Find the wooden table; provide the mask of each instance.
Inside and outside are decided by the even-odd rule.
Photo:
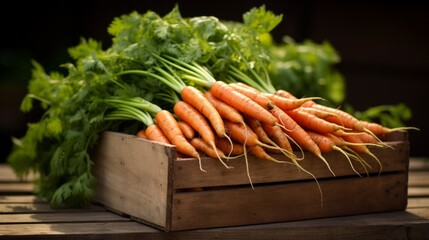
[[[5,164],[0,164],[0,239],[7,239],[157,239],[284,239],[289,238],[298,239],[429,239],[429,159],[411,158],[410,163],[408,198],[408,205],[406,211],[390,212],[352,216],[258,225],[165,233],[149,226],[136,222],[127,217],[108,211],[104,207],[94,204],[87,208],[81,209],[52,210],[46,202],[37,200],[32,193],[33,185],[27,181],[19,181],[9,166]]]

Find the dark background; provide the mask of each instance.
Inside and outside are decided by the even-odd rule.
[[[421,131],[410,131],[411,156],[429,157],[429,146],[426,141],[429,137],[427,114],[428,109],[423,102],[428,102],[424,98],[429,92],[429,29],[428,4],[405,1],[397,3],[373,3],[369,1],[360,1],[344,3],[325,1],[295,1],[233,1],[231,5],[216,1],[179,1],[180,11],[184,17],[212,15],[221,19],[241,21],[241,15],[252,7],[265,4],[267,8],[277,14],[283,14],[283,21],[273,32],[276,41],[280,41],[283,36],[288,35],[297,41],[309,39],[319,43],[324,40],[328,40],[340,54],[342,61],[337,67],[344,76],[347,84],[347,102],[360,111],[375,105],[405,103],[412,109],[413,117],[406,125],[421,128]],[[48,71],[60,69],[59,65],[68,61],[67,48],[78,44],[81,37],[92,38],[103,42],[104,47],[110,46],[110,37],[107,33],[107,28],[114,17],[129,13],[134,10],[143,13],[150,9],[161,15],[168,13],[174,7],[175,1],[89,1],[75,0],[53,4],[48,2],[34,1],[25,2],[15,1],[3,6],[0,11],[1,34],[0,57],[0,162],[4,161],[11,148],[10,136],[20,137],[25,133],[27,122],[36,121],[40,114],[37,110],[26,115],[19,111],[19,105],[26,92],[26,86],[31,74],[31,59],[38,61]]]

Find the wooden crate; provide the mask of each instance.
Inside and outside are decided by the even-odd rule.
[[[114,211],[127,215],[137,220],[166,231],[173,231],[277,222],[400,210],[406,209],[409,156],[409,144],[406,134],[393,134],[386,139],[393,148],[370,148],[382,163],[381,175],[379,165],[371,157],[363,156],[372,167],[367,175],[363,167],[354,161],[355,169],[363,175],[359,177],[351,168],[346,158],[339,153],[324,154],[336,175],[332,175],[323,162],[311,154],[306,154],[304,160],[300,162],[303,167],[313,173],[317,178],[321,188],[322,196],[313,178],[293,165],[276,163],[262,160],[249,156],[250,174],[254,188],[250,186],[244,158],[228,160],[233,169],[226,169],[217,159],[207,158],[202,159],[203,168],[208,172],[200,172],[197,158],[178,158],[174,146],[158,144],[126,134],[111,132],[105,132],[94,154],[94,173],[97,178],[96,193],[96,201]],[[279,158],[283,155],[275,155]]]

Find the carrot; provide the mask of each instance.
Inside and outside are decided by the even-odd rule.
[[[277,124],[277,119],[267,110],[243,94],[237,91],[229,85],[221,81],[217,81],[210,87],[210,92],[217,98],[233,107],[242,113],[247,114],[263,122],[273,125]]]
[[[374,136],[367,133],[362,133],[364,134],[360,134],[359,137],[363,142],[367,143],[371,143],[375,144],[379,143],[375,137],[372,137]]]
[[[302,111],[307,112],[316,116],[320,118],[325,119],[329,117],[338,117],[338,118],[340,117],[336,114],[321,110],[316,108],[308,107],[300,107],[299,110]]]
[[[221,138],[217,137],[216,140],[216,146],[220,149],[225,153],[227,152],[233,155],[239,155],[243,154],[244,150],[242,145],[233,141],[231,145],[231,142],[226,138]]]
[[[269,155],[264,149],[264,148],[258,145],[253,146],[249,147],[249,150],[252,154],[261,159],[277,162],[282,162]]]
[[[272,109],[272,113],[285,128],[282,128],[285,133],[291,136],[292,139],[297,143],[299,147],[304,149],[312,153],[323,161],[331,172],[335,176],[334,172],[332,171],[330,166],[324,157],[322,156],[320,148],[317,145],[311,138],[305,130],[299,125],[286,113],[280,109]]]
[[[145,131],[145,132],[147,139],[158,142],[169,144],[171,144],[171,143],[165,134],[164,134],[159,126],[155,124],[148,126]]]
[[[244,125],[244,120],[242,115],[241,115],[239,111],[222,101],[218,99],[209,91],[206,91],[204,95],[215,108],[219,113],[220,116],[224,119],[234,122],[239,123],[243,123]],[[233,148],[233,144],[230,138],[226,135],[225,134],[225,138],[230,141],[231,148]],[[230,150],[228,156],[230,156],[232,149]]]
[[[143,129],[139,130],[136,134],[136,137],[142,138],[146,138],[145,129]]]
[[[377,136],[382,136],[382,135],[397,131],[405,131],[411,129],[415,130],[419,130],[418,128],[412,127],[405,127],[389,128],[385,127],[380,124],[372,122],[362,121],[359,122],[363,125],[363,127],[367,129]]]
[[[205,141],[216,151],[215,140],[215,136],[213,132],[211,127],[204,116],[196,109],[191,105],[184,101],[178,101],[174,106],[173,110],[177,117],[183,121],[187,123],[198,132]],[[223,162],[219,155],[218,158],[221,162],[226,168],[231,168]]]
[[[306,129],[308,129],[321,133],[330,133],[334,132],[338,130],[350,130],[346,128],[341,126],[327,121],[323,119],[319,118],[314,115],[304,111],[300,111],[299,109],[294,109],[296,110],[287,111],[286,113],[291,117],[302,127]]]
[[[195,132],[193,128],[187,123],[183,121],[179,120],[178,123],[181,130],[184,135],[187,139],[193,139],[195,136]]]
[[[345,141],[344,145],[346,145],[350,147],[352,149],[356,151],[361,153],[365,153],[369,155],[376,160],[380,167],[379,174],[381,173],[382,169],[382,165],[378,158],[368,149],[366,145],[368,143],[365,143],[361,140],[359,136],[351,135],[347,135],[349,136],[344,136],[340,138],[344,139]],[[348,144],[350,143],[356,143],[354,144]]]
[[[169,111],[165,110],[161,110],[156,114],[155,119],[156,123],[172,144],[176,146],[177,151],[186,155],[199,159],[200,170],[206,172],[202,167],[201,160],[200,156],[196,149],[190,144],[184,136],[180,129],[179,125],[174,117]]]
[[[259,104],[261,106],[268,110],[269,110],[273,109],[275,105],[273,101],[271,101],[269,97],[266,96],[259,91],[255,89],[247,87],[243,87],[243,85],[233,83],[229,84],[229,85],[235,89],[237,91],[248,97],[252,100]]]
[[[289,92],[281,89],[282,90],[277,90],[275,94],[276,95],[286,98],[294,99],[298,99],[298,98]],[[312,100],[308,100],[310,101],[307,101],[300,106],[304,107],[310,107],[317,103]]]
[[[223,119],[226,119],[232,122],[240,123],[244,122],[244,120],[242,116],[238,110],[234,108],[222,101],[217,98],[209,91],[208,91],[204,93],[205,96],[215,108]]]
[[[211,145],[215,143],[215,136],[213,131],[210,125],[205,117],[196,109],[191,105],[184,101],[178,101],[174,106],[173,110],[177,117],[182,121],[188,124],[192,128],[199,133],[204,140]]]
[[[261,123],[262,127],[269,137],[278,145],[283,149],[293,155],[293,150],[287,135],[284,133],[280,126],[276,125],[272,126],[265,123]]]
[[[347,159],[350,165],[353,170],[357,175],[361,176],[361,175],[354,167],[351,161],[349,156],[352,155],[341,148],[335,144],[335,143],[330,137],[315,132],[307,131],[307,132],[311,138],[319,147],[323,153],[329,153],[334,151],[338,151],[344,155]]]
[[[262,126],[262,123],[256,119],[253,118],[248,116],[245,116],[245,121],[248,125],[256,134],[262,143],[275,147],[276,148],[267,148],[268,151],[276,153],[281,153],[285,155],[285,156],[289,158],[293,158],[295,157],[293,153],[289,150],[290,146],[291,145],[287,146],[288,148],[289,149],[284,149],[280,146],[273,140],[270,137]],[[274,126],[273,126],[269,125],[271,127],[280,127],[276,125]],[[280,132],[283,134],[282,130],[280,128]],[[269,124],[263,123],[267,126]]]
[[[268,97],[271,101],[273,101],[275,105],[282,109],[282,110],[287,111],[299,108],[300,107],[305,103],[311,100],[322,99],[324,98],[317,97],[297,98],[288,98],[273,94],[268,93],[264,94],[264,95]]]
[[[225,125],[227,130],[230,134],[231,138],[249,147],[258,145],[262,147],[270,148],[274,149],[278,149],[277,147],[266,144],[260,141],[257,135],[247,124],[243,124],[235,123],[225,120]]]
[[[258,137],[258,139],[262,142],[266,144],[273,144],[274,142],[270,138],[262,127],[261,122],[258,120],[247,115],[244,116],[245,120],[245,121],[251,129],[255,132]]]
[[[212,126],[219,137],[222,137],[226,135],[224,126],[223,121],[221,117],[216,109],[204,95],[201,91],[194,87],[190,86],[186,86],[182,89],[181,94],[182,100],[188,103],[194,107],[200,112],[209,120]]]
[[[223,152],[218,148],[216,150],[210,145],[201,138],[200,137],[196,137],[192,139],[191,138],[190,143],[198,150],[199,150],[208,156],[214,158],[218,158],[219,155],[222,158],[227,158]]]
[[[280,89],[276,91],[275,95],[276,95],[287,98],[296,99],[298,98],[291,93],[285,90],[281,89]]]

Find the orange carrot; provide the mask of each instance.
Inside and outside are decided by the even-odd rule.
[[[160,142],[162,143],[171,144],[171,143],[158,125],[154,124],[149,126],[148,126],[145,131],[145,132],[147,139],[154,141]]]
[[[219,113],[222,118],[231,121],[231,122],[242,123],[244,120],[242,116],[238,110],[234,108],[222,101],[218,99],[209,91],[208,91],[204,93],[205,96],[215,108]]]
[[[183,121],[179,120],[178,123],[181,130],[184,135],[187,139],[193,139],[195,136],[195,132],[193,128],[187,123]]]
[[[230,134],[231,138],[249,147],[258,145],[258,146],[275,149],[278,149],[278,147],[272,146],[264,143],[260,141],[257,135],[247,124],[243,124],[235,123],[225,120],[225,125],[227,130]]]
[[[273,139],[273,141],[283,149],[288,152],[292,154],[293,154],[293,150],[287,136],[283,131],[280,126],[276,125],[272,126],[265,123],[261,123],[262,126],[264,130],[271,139]]]
[[[280,89],[282,90],[277,90],[275,94],[276,95],[286,98],[294,99],[298,99],[298,98],[289,92],[285,90]],[[308,101],[307,101],[300,106],[304,107],[310,107],[317,103],[311,100],[310,100]]]
[[[191,138],[190,143],[198,150],[199,150],[208,156],[214,158],[218,158],[219,156],[226,159],[227,158],[222,150],[218,148],[216,150],[210,145],[201,138],[200,137],[196,137],[192,139]]]
[[[190,125],[194,130],[198,132],[205,141],[211,145],[215,143],[215,136],[212,129],[210,125],[204,116],[196,109],[191,105],[184,101],[178,101],[174,106],[173,110],[177,117],[182,121]]]
[[[274,102],[270,100],[270,98],[266,96],[259,91],[255,89],[244,87],[241,85],[233,83],[232,83],[228,85],[232,87],[237,91],[248,97],[255,102],[266,109],[269,110],[273,109],[275,106]]]
[[[173,110],[177,117],[188,124],[199,133],[200,136],[216,151],[215,140],[215,136],[213,132],[211,127],[204,116],[196,109],[191,105],[184,101],[178,101],[174,106]],[[231,168],[223,162],[220,156],[218,158],[226,168]]]
[[[210,92],[217,98],[233,107],[242,113],[247,114],[263,122],[273,125],[277,124],[277,119],[268,111],[264,108],[246,96],[235,90],[229,85],[221,81],[217,81],[211,86]]]
[[[264,94],[264,95],[268,97],[269,99],[275,103],[275,105],[285,111],[293,110],[298,108],[302,106],[305,103],[311,100],[321,99],[323,98],[318,97],[298,98],[288,98],[273,94],[268,93]]]
[[[363,125],[363,127],[367,129],[377,136],[381,136],[385,134],[397,131],[405,131],[411,129],[415,130],[419,130],[418,128],[412,127],[405,127],[389,128],[385,127],[380,124],[372,122],[362,121],[359,122]]]
[[[314,115],[304,111],[300,111],[300,109],[294,109],[296,110],[287,111],[286,113],[295,120],[295,122],[305,129],[307,129],[321,133],[330,133],[334,132],[338,130],[350,130],[346,128],[336,124],[317,117]]]
[[[380,167],[379,173],[381,173],[382,169],[382,165],[378,158],[369,150],[365,143],[361,140],[359,136],[353,135],[349,135],[347,136],[343,136],[339,139],[344,139],[346,143],[343,144],[346,145],[350,147],[352,149],[359,153],[365,153],[369,155],[376,160]],[[356,143],[354,144],[347,144],[349,143]]]
[[[298,98],[291,93],[285,90],[281,89],[280,89],[278,90],[277,90],[275,94],[282,97],[294,99],[296,99]]]
[[[324,161],[328,168],[332,173],[335,176],[328,163],[324,157],[322,156],[321,151],[315,142],[311,138],[305,130],[299,125],[286,113],[282,110],[278,108],[271,110],[273,115],[278,118],[279,123],[280,123],[284,126],[283,130],[286,134],[290,135],[293,140],[297,143],[299,147],[304,149],[312,153],[323,161]]]
[[[226,138],[221,138],[217,137],[216,140],[216,146],[220,149],[225,153],[229,153],[233,155],[239,155],[243,154],[244,150],[242,145],[233,141],[231,145],[231,142]]]
[[[262,123],[256,119],[245,115],[245,120],[248,125],[256,134],[261,142],[274,147],[275,148],[269,148],[265,147],[267,151],[276,153],[280,153],[284,154],[287,158],[296,158],[296,156],[294,155],[288,140],[286,136],[278,125],[274,125],[274,126],[266,124],[267,123]],[[284,148],[278,144],[271,137],[265,129],[267,129],[271,132],[269,133],[275,136],[273,137],[280,137],[281,144],[287,148]],[[281,134],[285,138],[281,138],[281,136],[276,136],[276,134]],[[278,129],[279,132],[273,133],[275,130],[273,129]],[[265,125],[265,128],[263,126],[261,125]],[[279,140],[278,138],[275,140]]]
[[[136,137],[142,138],[146,138],[145,129],[143,129],[139,130],[136,134]]]
[[[184,136],[180,129],[179,125],[174,117],[169,111],[165,110],[161,110],[156,114],[155,119],[156,123],[172,144],[176,146],[177,151],[186,155],[200,159],[200,157],[197,151],[187,140]],[[200,162],[200,170],[204,171],[202,168]]]
[[[261,122],[258,120],[247,115],[244,116],[245,120],[245,121],[251,129],[255,132],[258,137],[258,139],[262,142],[266,144],[273,144],[274,142],[270,138],[262,127]]]
[[[219,137],[223,137],[226,135],[224,126],[223,121],[221,117],[216,109],[204,95],[201,91],[194,87],[190,86],[187,86],[182,89],[181,94],[182,99],[197,109],[203,115],[209,120],[212,126]]]
[[[350,159],[351,154],[347,152],[335,144],[335,142],[329,137],[328,136],[313,132],[309,131],[307,131],[307,132],[311,138],[319,147],[323,153],[329,153],[334,151],[338,151],[344,155],[347,159],[350,165],[353,170],[357,175],[361,176],[359,172],[356,171]]]
[[[365,143],[369,143],[378,144],[379,142],[374,136],[364,132],[365,133],[359,134],[359,138]]]
[[[249,150],[252,154],[261,159],[277,162],[283,162],[276,159],[267,153],[264,149],[264,148],[258,145],[253,146],[249,147]]]
[[[321,110],[316,108],[308,107],[300,107],[299,110],[302,111],[307,112],[316,116],[320,118],[325,119],[329,117],[336,117],[340,118],[336,114]]]

